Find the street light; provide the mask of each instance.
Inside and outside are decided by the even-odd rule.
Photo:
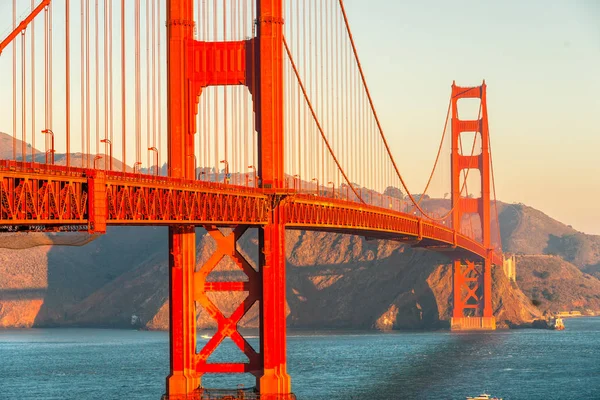
[[[48,129],[45,129],[41,131],[44,134],[50,134],[51,138],[51,150],[46,150],[45,159],[46,164],[48,164],[48,152],[52,153],[51,154],[51,163],[53,166],[54,162],[54,152],[55,154],[54,145],[54,134],[52,130]]]
[[[328,186],[329,184],[332,185],[332,198],[335,198],[335,191],[334,182],[330,182],[332,181],[328,182]]]
[[[299,191],[300,191],[300,188],[298,184],[298,187],[296,183],[297,179],[298,181],[301,185],[300,176],[299,174],[296,174],[293,176],[294,180],[294,190]]]
[[[159,169],[158,162],[158,151],[156,147],[154,145],[153,147],[149,147],[148,150],[151,151],[155,152],[156,161],[155,166],[156,164],[155,171],[155,175],[159,176],[158,171],[158,167]]]
[[[253,179],[253,182],[255,188],[257,184],[257,173],[256,169],[254,165],[250,165],[246,168],[251,169],[253,170],[254,181]]]
[[[101,143],[105,143],[105,156],[107,153],[107,148],[108,146],[110,150],[109,153],[109,159],[110,171],[114,170],[113,169],[113,160],[112,143],[110,139],[106,138],[101,140]],[[106,168],[106,164],[105,162],[105,166]]]
[[[228,184],[229,182],[229,165],[227,160],[222,160],[219,162],[225,164],[225,170],[224,183]]]
[[[316,181],[316,192],[318,196],[319,193],[319,182],[317,178],[313,178],[312,181]]]
[[[101,159],[104,156],[98,155],[96,155],[93,161],[94,169],[97,169],[97,163],[96,165],[97,160]]]
[[[140,168],[142,164],[142,162],[138,161],[134,163],[134,168],[133,173],[136,173],[136,169],[137,167],[137,172],[140,173],[141,173]]]

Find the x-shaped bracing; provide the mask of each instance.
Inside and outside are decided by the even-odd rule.
[[[237,250],[237,242],[249,227],[240,225],[234,228],[227,236],[214,226],[205,227],[216,243],[216,249],[209,259],[194,275],[194,298],[217,323],[217,331],[197,355],[196,369],[199,374],[226,372],[248,372],[256,375],[261,372],[261,357],[238,331],[238,323],[260,297],[260,273],[253,268],[245,257]],[[207,361],[210,356],[222,342],[228,336],[248,358],[249,363],[208,363]],[[229,256],[248,278],[248,281],[207,282],[207,278],[225,256]],[[222,292],[229,291],[248,292],[247,296],[228,318],[223,313],[207,296],[208,292]]]

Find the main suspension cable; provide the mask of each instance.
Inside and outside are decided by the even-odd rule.
[[[343,169],[336,157],[331,147],[329,142],[326,137],[312,105],[306,91],[301,79],[285,37],[283,37],[283,43],[290,62],[295,75],[306,102],[323,140],[335,162],[347,183],[350,187],[353,192],[362,203],[366,204],[362,198],[356,190],[350,181],[346,173]]]

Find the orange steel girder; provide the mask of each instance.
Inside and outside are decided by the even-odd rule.
[[[464,316],[465,309],[475,308],[480,316],[487,318],[493,317],[491,283],[491,267],[495,258],[491,246],[491,227],[490,168],[489,135],[486,95],[486,85],[484,80],[481,86],[473,87],[460,87],[453,83],[452,88],[452,116],[451,129],[452,133],[451,156],[451,203],[454,207],[453,214],[453,229],[460,233],[463,216],[467,214],[478,214],[480,218],[483,247],[487,250],[483,263],[481,274],[482,293],[480,297],[473,295],[474,291],[471,285],[471,278],[465,278],[469,272],[474,271],[473,262],[467,261],[467,271],[461,271],[462,264],[460,259],[455,259],[453,271],[453,297],[454,301],[453,318],[460,318]],[[481,198],[469,198],[462,196],[461,175],[465,169],[476,169],[480,171],[481,185]],[[460,120],[458,114],[458,101],[464,98],[476,98],[481,100],[481,118],[477,120]],[[461,154],[460,144],[460,135],[464,132],[473,132],[481,138],[481,153],[475,156]],[[472,307],[466,303],[461,294],[464,290],[478,303],[478,307]]]
[[[240,285],[209,285],[201,278],[189,279],[193,274],[195,255],[192,239],[178,240],[178,235],[194,238],[193,229],[182,233],[170,227],[171,251],[174,255],[171,267],[171,374],[167,380],[167,396],[174,399],[183,396],[197,396],[201,375],[207,372],[253,372],[257,378],[257,386],[261,395],[273,398],[289,398],[291,389],[290,380],[286,370],[285,260],[285,226],[284,209],[275,204],[270,204],[266,224],[259,228],[259,274],[253,274],[238,253],[233,253],[253,284],[262,277],[260,294],[255,289],[230,318],[226,318],[206,296],[206,292],[216,288],[220,290],[239,289]],[[193,0],[169,0],[167,10],[168,44],[168,60],[169,176],[194,179],[192,156],[198,103],[203,88],[212,85],[246,85],[252,94],[258,138],[260,188],[278,191],[284,187],[283,153],[283,0],[257,0],[257,38],[244,41],[207,43],[193,40]],[[239,320],[256,300],[260,300],[260,329],[261,353],[257,354],[234,329]],[[192,297],[198,301],[219,324],[218,333],[196,357],[195,350],[195,311]],[[223,364],[208,364],[205,360],[225,336],[231,337],[250,359],[249,365]],[[231,240],[221,237],[212,229],[211,234],[217,241],[217,256],[229,252],[243,228],[237,228]],[[200,277],[215,266],[211,261],[201,268]],[[175,273],[178,259],[187,260],[180,266],[184,271]]]
[[[215,226],[204,226],[216,243],[217,248],[210,258],[194,275],[194,298],[217,323],[217,331],[199,352],[196,359],[196,369],[200,375],[207,373],[240,372],[250,372],[259,378],[262,373],[262,360],[260,356],[238,331],[237,326],[239,322],[261,296],[260,290],[261,286],[260,275],[237,249],[237,242],[249,227],[240,225],[225,237]],[[208,363],[207,360],[223,340],[229,337],[248,358],[249,363]],[[247,277],[249,281],[227,282],[206,281],[208,276],[225,256],[229,256]],[[216,291],[237,291],[248,292],[247,296],[229,317],[225,317],[219,309],[209,298],[207,294]]]

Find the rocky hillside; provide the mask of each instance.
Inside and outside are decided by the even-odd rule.
[[[555,255],[523,255],[517,257],[517,264],[518,268],[517,283],[523,291],[542,312],[554,313],[560,311],[578,310],[584,312],[588,310],[596,311],[600,310],[600,281],[595,277],[585,273],[572,264]]]
[[[505,251],[517,254],[517,284],[542,311],[550,312],[576,310],[584,312],[589,311],[600,313],[600,236],[587,234],[577,231],[571,227],[555,220],[540,211],[522,204],[502,204],[499,208],[500,227]]]
[[[0,276],[4,277],[0,282],[0,326],[109,326],[130,327],[132,315],[136,315],[141,325],[153,329],[164,329],[168,326],[166,236],[166,228],[111,228],[108,233],[83,247],[41,246],[26,250],[1,250]],[[287,235],[289,326],[301,328],[340,328],[427,329],[448,327],[451,271],[446,257],[424,250],[415,250],[394,242],[367,240],[354,236],[313,232],[289,231]],[[494,276],[494,305],[500,321],[519,323],[530,319],[539,312],[512,286],[498,268]],[[214,247],[214,241],[199,228],[197,246],[200,264],[209,257]],[[242,300],[243,294],[221,294],[210,298],[229,312]],[[225,261],[214,274],[214,279],[228,280],[239,277],[239,271]],[[249,231],[241,242],[247,254],[256,254],[256,234]],[[200,328],[212,328],[215,322],[201,312],[198,317]],[[243,326],[256,326],[256,307],[245,318]]]

